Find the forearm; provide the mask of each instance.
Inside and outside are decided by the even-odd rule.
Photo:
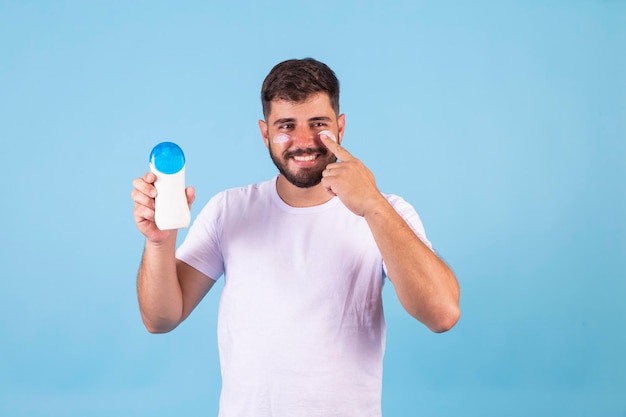
[[[383,197],[365,216],[387,267],[387,272],[403,307],[414,317],[423,323],[433,331],[438,332],[449,330],[459,319],[459,286],[453,273],[443,261],[423,243],[404,220]]]
[[[144,324],[151,333],[162,333],[170,331],[178,325],[182,318],[183,300],[181,287],[177,276],[175,255],[176,233],[171,234],[164,242],[156,243],[147,240],[138,274],[137,285],[139,306]]]

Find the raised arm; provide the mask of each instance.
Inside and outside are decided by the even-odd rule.
[[[346,207],[356,214],[364,217],[368,224],[387,267],[387,271],[401,303],[407,312],[435,332],[443,332],[451,329],[460,317],[459,300],[460,291],[457,280],[448,266],[432,251],[423,243],[377,188],[373,174],[364,164],[339,145],[324,135],[320,135],[323,143],[342,161],[328,165],[323,174],[322,182],[328,191],[340,198]]]
[[[155,175],[149,172],[142,178],[138,178],[133,181],[133,189],[131,196],[134,202],[134,216],[138,229],[147,238],[137,278],[138,300],[142,319],[147,330],[152,333],[163,333],[171,331],[186,318],[211,288],[214,281],[197,270],[175,258],[176,231],[160,231],[154,222],[154,200],[157,191],[154,186]],[[195,197],[194,189],[190,187],[186,190],[188,202],[192,204]]]

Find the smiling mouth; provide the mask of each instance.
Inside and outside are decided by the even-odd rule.
[[[309,154],[307,155],[293,156],[293,159],[299,162],[307,162],[315,160],[317,157],[317,155],[315,154]]]
[[[290,152],[288,152],[284,155],[285,159],[289,159],[293,158],[297,162],[310,162],[315,160],[319,157],[324,155],[328,152],[323,149],[300,149]]]

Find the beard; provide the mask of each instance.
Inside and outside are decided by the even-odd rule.
[[[275,155],[272,151],[271,147],[269,147],[270,156],[273,162],[281,174],[292,184],[300,188],[309,188],[318,185],[322,179],[322,173],[327,165],[337,160],[336,156],[324,148],[317,149],[311,148],[285,152],[282,156]],[[293,156],[309,155],[312,154],[319,154],[318,158],[324,162],[319,166],[307,168],[301,168],[294,172],[288,168],[288,161]]]

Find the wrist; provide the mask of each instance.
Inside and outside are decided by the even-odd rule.
[[[382,193],[377,193],[377,195],[372,197],[366,207],[365,207],[362,215],[366,219],[386,213],[390,209],[394,210]]]
[[[155,250],[167,250],[175,247],[177,234],[177,230],[172,230],[168,231],[161,231],[159,237],[155,238],[146,237],[146,247],[149,247]]]

